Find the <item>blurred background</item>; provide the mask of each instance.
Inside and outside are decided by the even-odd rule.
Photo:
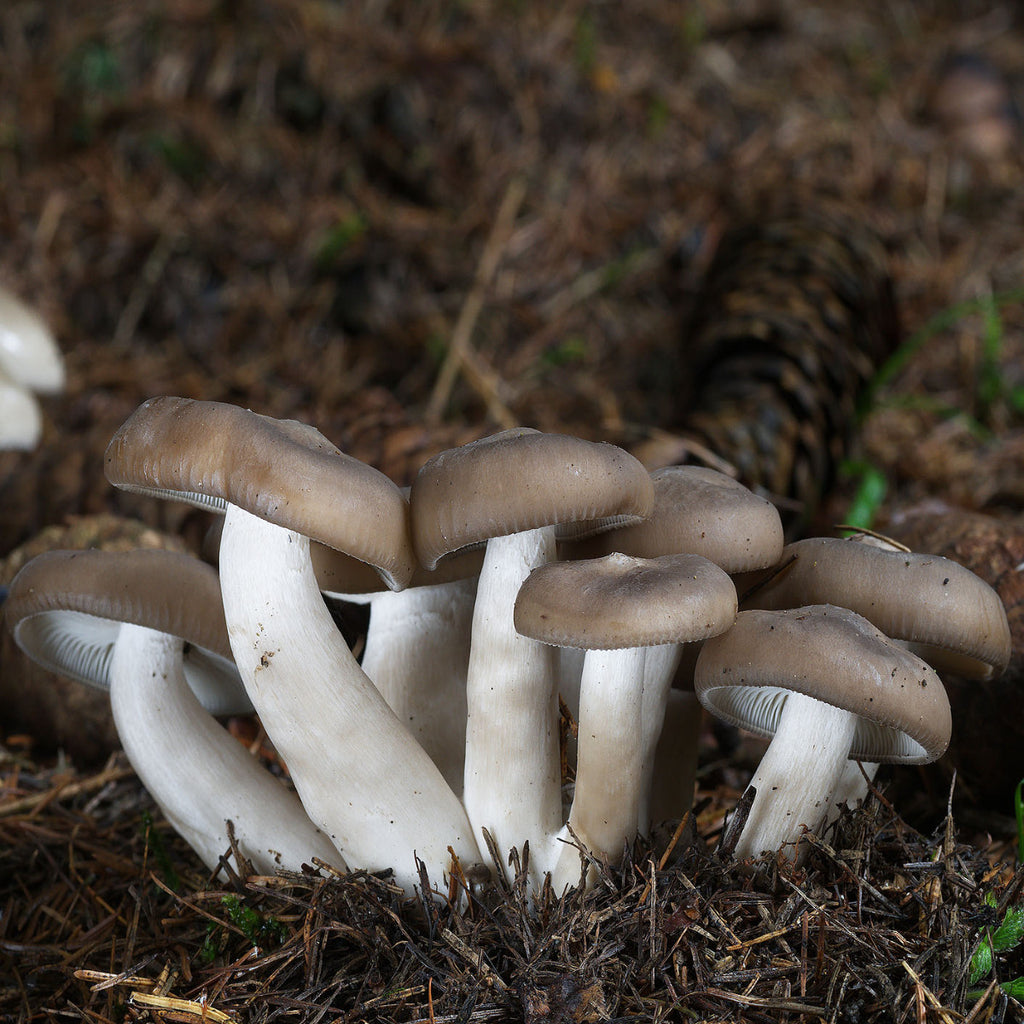
[[[1021,99],[1024,42],[1015,5],[977,2],[810,3],[781,0],[705,0],[699,3],[335,2],[328,0],[149,0],[137,3],[8,1],[0,15],[0,281],[43,313],[68,361],[66,392],[46,400],[43,444],[32,454],[0,453],[0,552],[70,515],[140,507],[106,487],[100,457],[112,431],[143,398],[165,393],[224,400],[312,422],[343,447],[403,480],[434,450],[516,421],[636,445],[676,423],[687,387],[685,323],[717,241],[734,220],[755,217],[781,198],[813,206],[827,197],[879,232],[888,250],[905,337],[916,337],[913,355],[877,396],[864,425],[865,457],[885,474],[893,496],[939,495],[970,506],[1018,505],[1024,310],[1004,295],[1024,283]],[[146,505],[145,514],[174,529],[181,511]],[[439,380],[453,338],[469,352]]]

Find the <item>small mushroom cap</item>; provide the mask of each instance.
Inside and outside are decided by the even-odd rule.
[[[788,692],[798,692],[859,716],[850,758],[873,762],[927,763],[941,756],[949,742],[952,716],[944,688],[936,673],[920,659],[888,638],[866,619],[849,610],[828,604],[793,609],[740,611],[731,630],[705,641],[695,668],[695,692],[705,708],[720,719],[763,736],[773,735]]]
[[[615,445],[517,427],[441,453],[426,462],[413,482],[411,496],[413,543],[421,564],[432,569],[445,554],[498,537],[557,524],[632,521],[648,515],[653,505],[653,490],[647,470],[633,457]]]
[[[645,558],[677,553],[700,554],[731,574],[776,565],[784,545],[783,526],[776,506],[735,479],[706,467],[686,465],[665,467],[651,473],[654,495],[654,506],[650,515],[643,521],[622,526],[600,535],[588,543],[587,554],[595,555],[615,550]]]
[[[43,394],[55,394],[63,390],[65,379],[64,363],[60,351],[50,330],[40,316],[19,298],[5,289],[0,288],[0,370],[15,383],[29,390]]]
[[[534,570],[521,587],[515,604],[514,621],[518,633],[546,643],[564,647],[610,650],[702,640],[727,630],[736,617],[736,593],[728,574],[711,562],[697,555],[671,555],[648,560],[615,552],[603,558],[580,561],[549,563]]]
[[[751,590],[743,602],[743,608],[780,608],[829,603],[846,607],[865,617],[889,637],[920,646],[920,654],[938,667],[969,677],[985,679],[1002,672],[1008,663],[1012,646],[1006,613],[999,595],[973,572],[945,557],[882,548],[874,544],[836,538],[808,538],[785,546],[780,561],[782,569]]]
[[[415,564],[409,536],[408,502],[396,484],[375,469],[343,453],[313,427],[296,421],[272,419],[229,404],[162,396],[143,403],[116,432],[106,451],[105,466],[108,479],[117,487],[220,508],[228,502],[270,522],[342,551],[374,567],[392,589],[400,589],[411,577]]]
[[[185,660],[186,679],[206,708],[216,714],[248,713],[252,709],[234,665],[226,627],[217,573],[211,567],[190,556],[160,549],[141,549],[121,552],[92,550],[48,551],[26,563],[12,581],[3,614],[17,643],[29,657],[53,672],[99,688],[108,688],[111,656],[120,623],[129,622],[178,637],[190,645]]]

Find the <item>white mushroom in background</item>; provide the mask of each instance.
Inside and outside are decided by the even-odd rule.
[[[484,550],[476,549],[443,559],[435,570],[417,569],[405,589],[396,591],[385,588],[379,576],[363,563],[321,544],[312,544],[311,551],[312,564],[322,593],[328,600],[369,605],[370,617],[361,665],[403,725],[427,753],[457,796],[462,794],[466,735],[466,689],[474,600]]]
[[[784,534],[779,512],[772,503],[733,478],[705,466],[667,466],[651,473],[655,501],[650,515],[638,523],[626,524],[565,548],[575,557],[590,557],[617,552],[648,559],[683,553],[702,556],[731,575],[777,565],[783,548]],[[646,654],[644,686],[645,741],[653,747],[643,755],[650,777],[644,796],[650,803],[649,820],[655,822],[681,817],[691,807],[697,770],[701,709],[693,692],[692,667],[699,652],[699,640],[697,649],[684,644],[667,644]]]
[[[52,395],[60,392],[64,386],[64,365],[60,352],[51,332],[38,314],[12,293],[0,286],[0,449],[30,450],[38,443],[42,430],[42,412],[34,394]]]

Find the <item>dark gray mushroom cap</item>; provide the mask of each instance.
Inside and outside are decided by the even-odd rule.
[[[586,649],[611,650],[702,640],[728,629],[736,616],[736,594],[728,574],[708,560],[696,555],[676,555],[647,560],[614,552],[604,558],[580,561],[549,563],[534,570],[521,587],[515,604],[514,623],[518,633],[552,645]]]
[[[315,428],[297,421],[272,419],[229,404],[161,396],[144,402],[116,432],[105,453],[107,479],[118,487],[221,509],[228,502],[268,521],[342,551],[375,567],[390,587],[399,588],[406,584],[415,565],[408,529],[408,503],[399,488],[379,471],[341,452]]]
[[[654,506],[650,515],[641,522],[621,526],[590,541],[586,550],[591,555],[607,553],[613,550],[648,558],[677,553],[699,554],[732,574],[777,564],[785,538],[780,517],[776,507],[733,478],[709,468],[688,465],[667,467],[651,472],[654,495]]]
[[[120,623],[128,622],[181,638],[186,644],[185,675],[197,697],[212,714],[250,713],[251,707],[236,670],[229,643],[217,574],[211,567],[191,556],[155,548],[120,552],[90,550],[50,551],[28,561],[12,581],[4,609],[5,619],[18,645],[28,656],[52,672],[99,688],[109,688],[109,666]]]
[[[936,673],[920,659],[888,638],[866,619],[849,610],[828,604],[793,609],[740,611],[731,630],[705,641],[695,669],[695,692],[704,707],[720,719],[763,736],[773,735],[788,692],[799,692],[859,716],[850,758],[872,762],[926,763],[941,756],[949,742],[952,716],[944,688]]]
[[[972,678],[989,678],[1004,671],[1011,653],[1011,639],[1006,613],[999,595],[974,573],[950,559],[939,556],[888,549],[876,545],[835,538],[810,538],[787,545],[779,561],[783,568],[761,585],[753,588],[743,602],[743,608],[779,608],[828,603],[848,608],[865,617],[888,636],[905,642],[936,667]]]
[[[558,524],[633,521],[648,515],[654,502],[650,476],[639,461],[615,445],[517,427],[441,453],[426,462],[413,482],[411,494],[413,544],[421,564],[432,569],[442,556],[466,547],[484,543],[489,539]]]

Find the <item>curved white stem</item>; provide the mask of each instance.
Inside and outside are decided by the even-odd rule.
[[[643,777],[640,788],[641,794],[637,824],[640,834],[647,834],[651,824],[651,800],[655,769],[656,752],[663,730],[672,682],[681,659],[682,644],[665,644],[648,648],[644,663],[642,698],[643,702],[640,738]]]
[[[399,719],[435,763],[456,795],[462,793],[464,765],[467,705],[466,688],[476,579],[472,578],[434,585],[413,587],[401,592],[383,591],[369,597],[371,612],[362,667]]]
[[[394,869],[396,881],[411,893],[419,881],[415,858],[421,859],[437,884],[450,867],[449,847],[466,867],[481,861],[464,809],[431,760],[410,736],[351,654],[323,602],[309,557],[309,540],[229,505],[226,516],[220,555],[221,584],[229,636],[243,682],[271,738],[286,762],[308,815],[332,840],[351,866],[373,870]]]
[[[796,843],[804,825],[813,830],[824,820],[849,754],[856,726],[856,716],[810,697],[791,692],[786,697],[775,734],[751,781],[757,792],[735,850],[737,859],[756,856],[765,851],[775,853],[783,844]],[[795,859],[799,854],[795,845],[791,855]]]
[[[578,762],[575,791],[568,824],[585,847],[598,858],[617,864],[626,843],[635,838],[641,801],[641,788],[645,779],[641,738],[644,707],[643,688],[646,648],[629,648],[611,651],[591,650],[586,653],[580,691]],[[558,841],[557,859],[551,873],[555,893],[578,882],[580,877],[579,852],[572,846]]]
[[[133,767],[173,827],[184,837],[211,871],[216,870],[220,859],[229,849],[225,820],[231,819],[239,848],[261,874],[273,874],[278,867],[297,871],[314,856],[339,866],[340,856],[328,839],[312,824],[295,794],[278,781],[205,711],[185,681],[182,660],[182,640],[137,625],[122,624],[111,659],[111,704],[118,733]]]
[[[548,868],[547,859],[552,837],[561,825],[560,777],[556,665],[556,648],[519,635],[513,625],[513,610],[519,587],[532,570],[555,556],[554,529],[544,528],[489,541],[477,588],[467,686],[468,713],[463,801],[476,835],[488,828],[502,854],[529,841],[531,849],[531,876],[538,882]]]

